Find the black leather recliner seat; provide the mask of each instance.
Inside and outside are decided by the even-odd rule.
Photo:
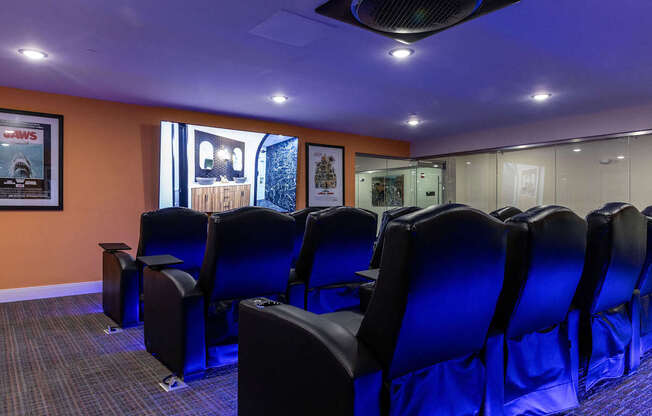
[[[504,333],[505,341],[503,354],[498,354],[499,366],[503,367],[504,379],[502,401],[505,415],[554,414],[578,406],[579,332],[579,311],[568,312],[582,274],[586,249],[587,222],[566,208],[557,206],[544,206],[530,209],[524,213],[513,216],[505,222],[512,228],[504,283],[494,319],[494,326]]]
[[[184,261],[180,268],[191,275],[194,279],[198,277],[204,254],[207,231],[208,215],[185,208],[174,207],[143,213],[140,217],[140,235],[137,256],[146,256],[162,254],[170,254]],[[127,253],[123,251],[104,250],[103,255],[103,307],[105,314],[122,327],[137,326],[142,319],[143,308],[142,303],[143,286],[142,277],[142,266]]]
[[[643,210],[642,214],[646,216],[647,226],[647,233],[648,237],[647,242],[646,258],[637,287],[640,292],[640,355],[652,349],[652,205]]]
[[[383,212],[380,228],[373,252],[371,261],[369,267],[371,269],[379,268],[384,244],[384,239],[387,226],[392,220],[419,210],[422,208],[414,206],[409,206],[405,207],[401,207]]]
[[[240,316],[238,408],[240,416],[267,414],[272,415],[446,415],[477,414],[483,405],[487,378],[483,360],[485,341],[503,282],[507,240],[507,225],[477,210],[457,204],[425,209],[402,217],[389,223],[377,287],[366,314],[344,311],[319,315],[288,305],[267,305],[264,299],[248,300],[240,303]]]
[[[587,374],[586,383],[587,390],[600,380],[620,377],[637,366],[639,316],[630,309],[639,302],[631,302],[645,260],[647,231],[645,217],[632,205],[624,203],[608,203],[601,209],[591,212],[587,217],[588,226],[587,251],[582,277],[575,296],[574,303],[581,311],[580,332],[580,344],[583,362]]]
[[[511,206],[507,206],[502,208],[501,208],[494,211],[489,214],[490,215],[502,221],[505,221],[514,216],[523,212],[519,209],[515,207]]]
[[[379,269],[381,260],[387,226],[392,220],[419,210],[422,208],[414,206],[409,206],[407,207],[401,207],[386,211],[383,214],[379,233],[375,243],[371,261],[369,267],[371,269]],[[365,311],[369,303],[375,287],[375,282],[370,282],[360,285],[360,307],[361,311]]]
[[[238,318],[238,303],[243,299],[262,296],[280,300],[286,289],[294,245],[295,221],[289,216],[269,209],[257,207],[246,207],[212,215],[209,219],[205,258],[197,281],[189,274],[177,269],[167,268],[155,270],[149,267],[145,269],[144,284],[146,299],[157,299],[145,302],[145,337],[147,350],[154,355],[176,375],[187,380],[203,376],[206,367],[214,367],[232,363],[237,360]]]
[[[292,265],[293,269],[295,267],[296,261],[300,252],[304,237],[307,219],[310,213],[321,211],[323,208],[310,207],[295,211],[289,214],[293,218],[295,219],[296,227],[295,242],[293,254]]]
[[[288,303],[318,313],[324,313],[360,307],[359,288],[360,284],[369,281],[355,275],[356,271],[367,269],[371,258],[377,227],[376,217],[370,213],[361,209],[349,207],[336,207],[309,214],[307,221],[303,243],[292,274],[288,288]]]

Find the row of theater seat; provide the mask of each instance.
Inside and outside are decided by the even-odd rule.
[[[248,207],[210,216],[184,208],[169,208],[142,214],[137,260],[122,250],[129,247],[118,244],[103,244],[103,302],[105,313],[121,327],[133,326],[144,320],[145,343],[147,350],[156,356],[175,374],[188,380],[202,375],[206,368],[231,363],[237,361],[238,319],[238,304],[241,299],[263,296],[318,313],[359,307],[358,286],[366,281],[353,273],[368,267],[375,238],[377,219],[375,214],[357,208],[341,207],[320,210],[309,208],[286,215],[264,208]],[[173,255],[164,259],[156,256]]]
[[[451,205],[424,209],[396,218],[385,228],[379,275],[365,312],[345,311],[318,315],[286,305],[266,303],[264,299],[248,300],[240,303],[239,414],[330,415],[338,414],[443,415],[538,415],[558,413],[578,406],[578,369],[584,367],[587,390],[600,381],[636,371],[642,352],[650,347],[652,316],[650,312],[650,252],[647,248],[647,228],[650,221],[630,204],[610,203],[582,219],[566,208],[551,206],[534,208],[503,221],[465,206]],[[643,212],[652,215],[652,207]]]
[[[509,208],[491,214],[505,223],[463,205],[450,205],[420,210],[414,206],[386,212],[372,256],[371,251],[376,219],[372,214],[350,208],[298,211],[289,217],[259,208],[246,208],[210,217],[179,208],[143,214],[138,255],[173,254],[185,260],[176,270],[163,263],[143,269],[125,253],[108,250],[104,255],[104,305],[108,315],[124,325],[115,310],[133,300],[144,286],[146,347],[175,373],[188,379],[201,375],[207,366],[234,361],[239,342],[239,414],[549,414],[577,406],[577,370],[581,364],[587,371],[587,388],[605,377],[617,377],[636,368],[640,353],[651,346],[649,256],[642,268],[646,247],[646,220],[635,208],[625,204],[610,204],[588,216],[588,223],[562,207],[539,207],[518,215]],[[381,267],[378,283],[362,285],[352,272],[366,267],[371,257],[371,268]],[[130,307],[136,323],[139,307]],[[126,286],[137,294],[124,296]]]

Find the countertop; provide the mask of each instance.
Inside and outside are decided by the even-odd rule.
[[[229,181],[231,182],[216,182],[212,184],[208,185],[202,185],[198,183],[192,183],[190,184],[190,188],[208,188],[212,187],[229,186],[231,186],[251,185],[251,184],[247,182],[241,183],[237,183],[233,181]]]

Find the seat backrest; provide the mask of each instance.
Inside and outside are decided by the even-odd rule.
[[[423,209],[394,220],[388,225],[385,247],[375,291],[362,322],[358,335],[360,341],[373,350],[390,379],[455,358],[478,352],[482,349],[495,308],[503,281],[507,242],[507,226],[502,222],[478,210],[457,203]]]
[[[291,216],[295,219],[296,228],[294,249],[293,253],[292,266],[294,267],[302,245],[305,232],[307,218],[310,213],[319,211],[324,208],[308,207],[303,209],[295,211],[289,214]]]
[[[519,209],[515,207],[511,206],[508,206],[501,208],[494,211],[490,213],[490,215],[502,221],[505,221],[510,218],[518,214],[522,213],[523,212]]]
[[[170,254],[184,261],[177,267],[189,273],[197,279],[203,260],[206,241],[208,216],[204,213],[181,207],[170,207],[141,214],[140,229],[140,236],[137,255],[142,256]]]
[[[497,308],[495,320],[505,319],[502,323],[497,322],[500,328],[505,330],[507,337],[514,338],[550,327],[564,321],[581,277],[586,249],[586,240],[587,226],[586,221],[567,208],[556,206],[543,206],[530,209],[524,213],[516,215],[507,220],[506,224],[512,227],[505,274],[505,280]]]
[[[601,312],[630,301],[644,263],[646,250],[647,226],[645,217],[632,205],[625,203],[608,203],[603,207],[588,214],[587,219],[588,224],[587,249],[582,277],[576,295],[576,303],[583,309],[591,313]]]
[[[307,221],[304,241],[295,267],[297,278],[306,283],[308,288],[320,287],[337,284],[364,281],[353,273],[368,268],[375,238],[377,225],[376,218],[371,214],[361,209],[349,207],[334,207],[310,214]]]
[[[642,214],[646,217],[647,227],[647,233],[648,237],[647,242],[646,257],[639,280],[637,288],[639,289],[642,295],[646,295],[652,293],[652,205],[642,210]]]
[[[380,264],[384,242],[385,231],[388,223],[392,220],[416,211],[422,208],[414,206],[409,206],[407,207],[401,207],[386,211],[383,213],[379,233],[374,248],[370,265],[370,269],[375,269],[380,267]]]
[[[209,222],[205,259],[202,266],[198,283],[208,302],[238,299],[284,293],[288,282],[295,232],[295,222],[292,217],[270,209],[259,207],[245,207],[211,215]]]

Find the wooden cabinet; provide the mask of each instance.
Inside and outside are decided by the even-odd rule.
[[[243,184],[241,185],[221,185],[207,186],[192,188],[191,193],[192,198],[191,203],[191,208],[195,210],[210,213],[226,211],[232,209],[248,206],[250,203],[250,184]]]

